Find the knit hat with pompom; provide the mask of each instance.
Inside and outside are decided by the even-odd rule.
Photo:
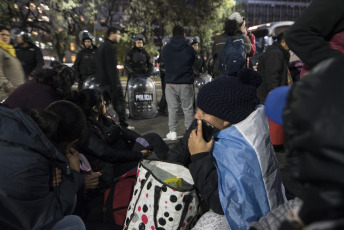
[[[236,77],[226,76],[219,78],[203,86],[200,90],[197,99],[197,106],[204,112],[219,118],[232,124],[238,123],[247,118],[256,108],[259,103],[257,96],[257,87],[261,84],[262,80],[261,76],[255,71],[246,68],[241,70]]]

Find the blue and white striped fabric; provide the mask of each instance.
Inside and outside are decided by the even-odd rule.
[[[279,166],[270,140],[268,124],[263,105],[259,105],[256,110],[252,113],[243,121],[215,134],[216,140],[214,145],[213,154],[219,178],[219,194],[222,207],[232,230],[244,229],[248,229],[250,223],[256,221],[270,211],[286,201],[284,187],[280,175]]]

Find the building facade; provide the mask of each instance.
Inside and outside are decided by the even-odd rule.
[[[237,7],[241,9],[244,13],[246,17],[249,26],[262,24],[270,22],[283,21],[295,21],[302,13],[308,6],[311,2],[311,0],[237,0]]]

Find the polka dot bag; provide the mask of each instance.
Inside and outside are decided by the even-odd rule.
[[[196,224],[200,210],[199,203],[199,199],[197,195],[192,177],[188,169],[181,165],[159,161],[151,160],[142,160],[139,164],[137,175],[137,180],[135,185],[132,199],[129,205],[124,226],[124,230],[163,230],[190,229]]]

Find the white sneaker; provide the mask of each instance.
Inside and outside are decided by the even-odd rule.
[[[167,139],[172,140],[177,140],[177,133],[172,131],[170,131],[166,136]]]
[[[127,129],[131,130],[135,130],[135,127],[133,126],[128,125]]]

